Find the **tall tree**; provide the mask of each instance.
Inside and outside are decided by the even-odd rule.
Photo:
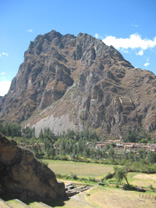
[[[129,186],[129,183],[127,177],[128,172],[127,172],[125,168],[120,168],[116,167],[114,168],[115,174],[115,176],[118,182],[121,183],[121,182],[124,178]]]

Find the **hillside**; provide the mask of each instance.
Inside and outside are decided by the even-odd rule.
[[[87,128],[96,130],[98,134],[120,137],[126,132],[128,128],[137,129],[142,127],[151,132],[156,129],[156,76],[151,72],[135,68],[127,61],[123,57],[115,48],[107,46],[101,41],[87,34],[80,33],[77,37],[69,34],[62,35],[54,30],[44,35],[39,35],[30,45],[24,56],[24,61],[21,65],[17,75],[13,80],[9,91],[7,95],[3,97],[0,103],[0,120],[3,122],[14,122],[36,128],[36,134],[38,134],[41,128],[50,127],[56,134],[71,129],[77,131]]]

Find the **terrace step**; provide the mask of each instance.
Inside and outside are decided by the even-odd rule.
[[[42,205],[46,207],[44,208],[52,208],[52,206],[50,206],[42,202],[39,203]]]
[[[44,203],[40,202],[32,202],[34,203],[30,203],[29,206],[32,208],[52,208],[52,206],[50,206]]]
[[[0,198],[0,208],[12,208],[9,204]]]
[[[32,208],[26,204],[18,199],[15,199],[7,201],[7,205],[8,204],[13,208]]]

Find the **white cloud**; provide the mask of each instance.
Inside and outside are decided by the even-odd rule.
[[[2,52],[2,55],[7,56],[8,56],[8,53],[4,52]]]
[[[5,52],[1,52],[3,53],[0,53],[0,57],[5,56],[9,56],[9,54]]]
[[[147,39],[142,39],[140,35],[138,34],[132,34],[128,37],[130,38],[117,38],[114,36],[107,36],[107,37],[103,39],[103,42],[108,45],[112,45],[117,49],[123,49],[121,48],[128,49],[136,49],[138,48],[142,50],[142,51],[150,48],[154,48],[156,45],[156,35],[153,40]]]
[[[31,29],[26,30],[27,32],[32,33],[34,31]]]
[[[121,52],[125,53],[129,53],[131,52],[127,49],[121,48]]]
[[[97,33],[93,36],[98,39],[102,39],[103,37]]]
[[[151,64],[148,62],[147,62],[143,65],[146,67],[147,67]]]
[[[2,72],[1,75],[5,75],[5,72]]]
[[[9,81],[3,80],[5,81],[0,81],[0,96],[4,96],[8,91],[10,87],[11,82]]]
[[[137,28],[140,26],[137,24],[133,24],[130,26]]]
[[[141,56],[145,53],[143,52],[145,51],[141,50],[137,53],[135,54]]]

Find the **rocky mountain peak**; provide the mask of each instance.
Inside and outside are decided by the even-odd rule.
[[[155,75],[150,72],[135,68],[127,61],[123,57],[113,46],[108,46],[98,39],[87,34],[79,33],[77,37],[69,34],[62,35],[54,30],[44,35],[39,35],[30,45],[24,56],[24,61],[20,67],[17,75],[13,80],[8,94],[2,100],[0,107],[0,120],[5,122],[11,121],[19,123],[25,121],[28,125],[36,127],[37,132],[40,128],[49,126],[55,133],[65,131],[70,128],[76,130],[87,128],[95,129],[99,134],[118,135],[123,135],[126,130],[130,127],[136,129],[142,127],[153,132],[156,128],[155,123],[155,107],[156,79]]]

